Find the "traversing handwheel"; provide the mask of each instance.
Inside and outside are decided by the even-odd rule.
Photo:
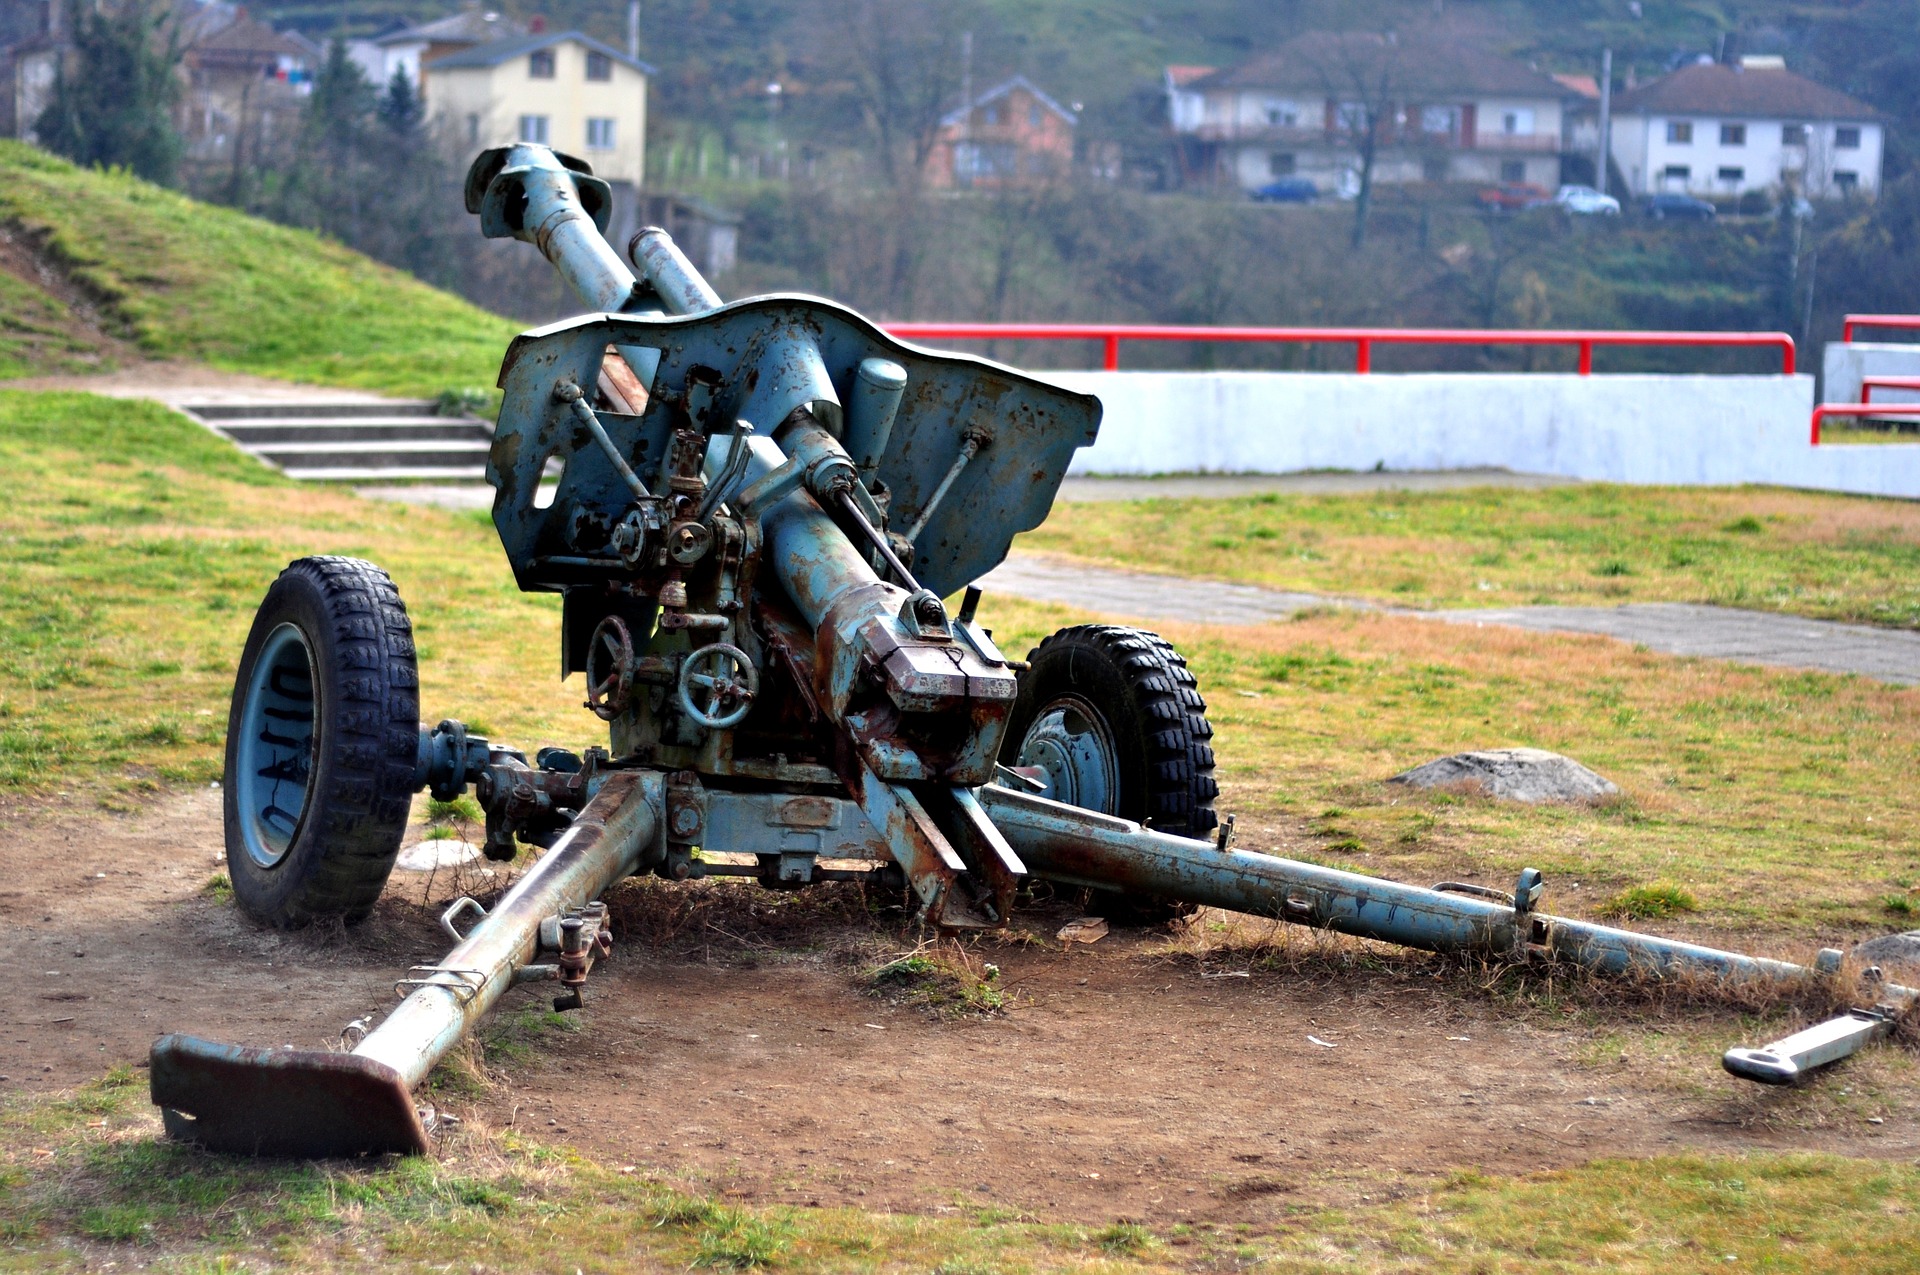
[[[284,928],[330,916],[355,923],[370,911],[392,868],[408,818],[419,746],[416,663],[409,617],[389,576],[371,563],[339,556],[295,560],[274,582],[258,610],[239,664],[228,723],[223,800],[228,873],[239,906],[258,920]]]
[[[603,618],[596,627],[589,641],[585,670],[587,700],[584,705],[603,720],[611,721],[626,710],[631,697],[634,649],[629,629],[619,617],[610,615]]]
[[[731,644],[715,643],[690,653],[682,662],[677,687],[680,708],[695,722],[711,729],[726,729],[738,724],[749,712],[758,689],[758,674],[746,653]]]

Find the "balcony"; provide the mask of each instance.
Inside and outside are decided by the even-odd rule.
[[[1505,153],[1557,153],[1561,148],[1560,138],[1554,134],[1509,134],[1481,131],[1470,142],[1453,132],[1426,132],[1383,129],[1380,143],[1383,147],[1456,150],[1487,150]],[[1352,145],[1352,139],[1340,130],[1314,126],[1282,126],[1233,122],[1208,122],[1180,132],[1202,142],[1271,145],[1321,146]]]

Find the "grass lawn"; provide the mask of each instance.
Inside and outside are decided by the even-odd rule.
[[[0,1119],[0,1270],[75,1269],[108,1261],[193,1271],[238,1270],[237,1259],[291,1268],[572,1270],[702,1267],[944,1271],[1197,1269],[1518,1271],[1911,1270],[1913,1167],[1827,1156],[1665,1157],[1521,1178],[1394,1179],[1362,1210],[1304,1209],[1280,1229],[1083,1227],[970,1211],[927,1218],[830,1209],[736,1208],[668,1179],[478,1132],[437,1161],[296,1167],[222,1159],[163,1144],[140,1082],[116,1073],[63,1099],[7,1098]],[[1600,640],[1456,627],[1385,615],[1320,615],[1259,629],[1176,631],[1214,708],[1227,808],[1242,811],[1247,844],[1408,879],[1463,875],[1504,885],[1523,863],[1548,871],[1552,910],[1593,916],[1622,894],[1684,908],[1661,927],[1765,936],[1800,954],[1821,938],[1913,925],[1917,815],[1906,795],[1920,742],[1920,693],[1847,678],[1671,659]],[[593,742],[596,725],[555,674],[556,600],[516,593],[485,517],[362,501],[344,492],[291,484],[179,417],[153,406],[78,395],[0,394],[0,789],[135,807],[146,791],[216,777],[230,678],[254,604],[286,560],[312,551],[366,555],[393,571],[419,630],[425,715],[456,715],[522,747]],[[1622,799],[1601,807],[1542,811],[1389,790],[1382,778],[1445,751],[1520,742],[1578,755],[1623,786]],[[983,616],[1016,653],[1077,615],[991,597]],[[1780,493],[1718,493],[1707,523],[1753,518],[1763,530],[1720,532],[1736,546],[1771,542]],[[1503,493],[1552,546],[1551,521],[1533,502],[1559,493]],[[1904,508],[1861,501],[1831,505],[1897,525]],[[1401,509],[1396,500],[1368,497],[1354,509]],[[1739,568],[1760,589],[1761,554]],[[1069,505],[1074,523],[1111,511]]]
[[[1043,527],[1021,538],[1022,547],[1151,570],[1370,598],[1418,608],[1675,601],[1713,603],[1884,625],[1920,628],[1920,503],[1770,489],[1632,487],[1594,484],[1526,491],[1502,488],[1350,495],[1262,495],[1229,500],[1181,499],[1063,504]]]
[[[432,397],[448,388],[493,386],[506,342],[519,327],[322,237],[193,200],[122,173],[81,169],[24,143],[0,140],[0,222],[44,248],[141,350],[155,357],[187,359],[258,375]],[[47,346],[44,329],[66,316],[59,303],[22,283],[0,279],[0,377],[69,370],[72,351]]]

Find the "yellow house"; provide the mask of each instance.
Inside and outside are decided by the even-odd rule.
[[[484,147],[518,141],[543,144],[587,160],[598,177],[639,187],[644,169],[647,84],[653,68],[577,31],[534,34],[477,45],[421,62],[421,84],[428,113],[454,148],[468,158]]]

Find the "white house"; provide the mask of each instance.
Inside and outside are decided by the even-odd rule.
[[[1290,175],[1309,179],[1324,190],[1350,187],[1359,164],[1357,142],[1369,110],[1380,119],[1374,181],[1383,184],[1423,181],[1530,182],[1549,189],[1559,182],[1564,110],[1581,94],[1523,64],[1451,37],[1320,32],[1302,35],[1240,66],[1220,71],[1170,66],[1166,78],[1169,115],[1184,175],[1191,180],[1229,182],[1250,190]]]
[[[1703,60],[1615,97],[1613,107],[1612,160],[1633,193],[1682,192],[1704,197],[1732,198],[1751,191],[1792,190],[1813,199],[1876,194],[1880,185],[1884,135],[1880,114],[1859,100],[1789,71],[1780,57],[1748,57],[1732,65]]]
[[[421,65],[443,56],[479,45],[527,34],[527,27],[497,12],[467,9],[448,17],[417,24],[399,24],[373,37],[348,41],[347,51],[373,85],[384,89],[398,70],[416,89],[421,85]]]
[[[589,161],[596,175],[639,189],[643,177],[648,81],[654,69],[622,52],[576,31],[533,34],[474,46],[423,62],[422,88],[428,115],[455,152],[468,158],[483,147],[515,141],[547,145]]]

